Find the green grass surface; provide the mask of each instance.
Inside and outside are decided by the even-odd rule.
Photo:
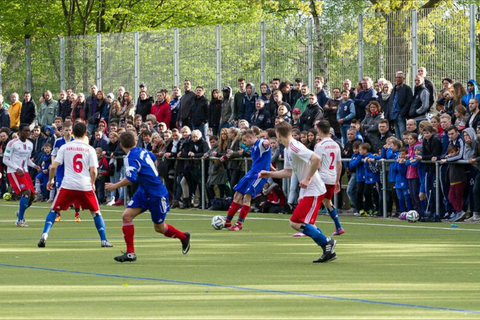
[[[173,210],[166,221],[181,230],[192,232],[192,247],[188,255],[182,255],[180,241],[155,234],[148,212],[135,221],[137,262],[120,264],[112,259],[125,249],[121,228],[121,208],[104,207],[107,229],[107,234],[114,248],[102,248],[93,221],[88,213],[82,212],[83,223],[73,223],[73,210],[63,213],[64,220],[54,226],[45,248],[36,248],[47,210],[47,204],[36,204],[25,213],[30,228],[18,228],[13,225],[17,202],[0,202],[0,319],[70,319],[89,318],[112,319],[202,318],[209,319],[284,319],[354,318],[367,319],[480,319],[480,224],[459,224],[459,228],[450,228],[450,224],[416,223],[368,218],[341,217],[347,233],[338,238],[336,261],[325,264],[311,264],[322,252],[309,238],[293,238],[287,216],[250,213],[242,232],[214,231],[209,222],[215,212]],[[329,234],[334,230],[330,217],[321,216],[318,220],[319,227]]]

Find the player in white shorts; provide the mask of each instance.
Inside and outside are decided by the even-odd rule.
[[[334,194],[340,192],[340,179],[342,167],[341,156],[341,151],[339,145],[330,137],[330,123],[326,120],[321,120],[315,124],[318,133],[321,138],[321,141],[315,145],[314,151],[321,159],[321,164],[319,168],[320,176],[326,187],[326,194],[323,203],[328,213],[334,222],[335,224],[335,230],[332,235],[341,235],[345,232],[340,223],[337,210],[333,204],[332,201]]]

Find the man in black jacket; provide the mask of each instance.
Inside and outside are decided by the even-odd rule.
[[[317,95],[316,95],[312,93],[310,94],[309,95],[309,103],[300,118],[300,122],[302,123],[302,129],[303,131],[307,131],[313,128],[316,120],[324,118],[323,117],[323,110],[319,104],[318,103],[317,99]]]
[[[471,98],[469,102],[469,106],[470,114],[469,118],[467,120],[466,127],[470,127],[476,129],[479,123],[480,119],[479,101],[475,98]]]
[[[10,116],[8,110],[4,104],[2,104],[4,103],[0,104],[0,128],[10,128]]]
[[[265,108],[265,104],[264,100],[260,99],[258,99],[255,104],[256,110],[252,115],[250,122],[251,126],[256,126],[263,130],[265,130],[272,127],[271,118],[269,111]]]
[[[184,94],[180,100],[180,109],[179,107],[177,126],[179,128],[184,126],[193,127],[191,122],[192,118],[191,114],[191,110],[195,97],[195,93],[191,91],[191,82],[189,79],[185,79],[184,84]]]
[[[37,117],[37,107],[34,101],[32,100],[30,92],[25,92],[24,95],[24,101],[22,102],[22,106],[20,116],[20,123],[24,123],[29,124],[31,130],[33,130],[34,123]]]
[[[404,83],[405,77],[402,71],[398,71],[395,76],[396,85],[393,90],[390,96],[391,104],[391,108],[390,112],[389,119],[394,122],[395,130],[395,134],[398,139],[402,139],[403,132],[406,130],[406,119],[409,113],[411,104],[413,100],[413,94],[412,90],[409,86]]]
[[[417,70],[417,74],[423,77],[424,79],[424,84],[430,94],[429,99],[429,107],[432,107],[436,97],[436,90],[435,86],[432,81],[426,78],[427,76],[427,72],[425,67],[421,67]]]
[[[202,133],[202,137],[206,137],[208,127],[209,111],[208,107],[209,103],[208,99],[204,95],[204,88],[198,85],[195,92],[196,95],[193,101],[191,108],[191,121],[193,130],[198,130]]]

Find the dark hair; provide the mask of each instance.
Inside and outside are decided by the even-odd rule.
[[[281,79],[277,77],[275,78],[273,78],[272,81],[276,81],[281,82]]]
[[[409,134],[410,136],[411,137],[415,139],[417,142],[418,140],[418,135],[415,133],[413,132]]]
[[[43,147],[43,148],[48,147],[52,148],[52,145],[49,143],[45,143]]]
[[[254,136],[255,136],[255,132],[251,129],[246,129],[248,130],[243,131],[241,135],[242,137],[247,135]]]
[[[361,145],[361,141],[358,140],[354,142],[352,146],[353,149],[358,149],[360,146]]]
[[[457,127],[455,126],[450,126],[446,131],[447,133],[452,130],[455,130],[457,133],[459,131]]]
[[[405,147],[403,147],[399,149],[399,153],[405,152],[403,153],[408,153],[408,149]]]
[[[80,123],[76,123],[73,127],[73,132],[74,136],[79,138],[84,136],[87,130],[87,126],[82,122],[78,122]]]
[[[135,120],[140,119],[142,119],[142,115],[138,114],[135,115]]]
[[[358,146],[362,149],[367,150],[365,151],[370,152],[371,148],[371,145],[368,143],[363,143]]]
[[[324,134],[329,134],[330,130],[330,125],[329,121],[325,120],[320,120],[316,125],[317,129],[318,129]]]
[[[134,134],[130,132],[125,132],[120,135],[120,144],[125,148],[132,148],[136,146],[135,138]]]
[[[30,125],[25,123],[21,123],[19,126],[19,131],[22,131],[23,129],[23,128],[31,126]]]
[[[426,125],[423,129],[423,131],[428,131],[426,132],[433,133],[437,131],[432,127],[434,126],[429,125],[427,127]]]
[[[117,126],[118,128],[118,123],[116,122],[110,122],[109,126]]]
[[[238,78],[237,82],[241,82],[246,81],[245,78],[241,77],[239,78]]]
[[[392,141],[392,144],[396,146],[397,148],[401,148],[402,146],[402,142],[399,140],[396,139]]]
[[[276,137],[276,133],[274,128],[269,128],[265,130],[268,136],[268,137],[272,138],[270,137]]]
[[[146,136],[152,136],[152,132],[148,130],[144,130],[146,131],[143,131],[142,136],[148,135]]]
[[[459,151],[459,147],[455,145],[450,145],[447,150],[447,154],[452,152],[456,152]]]
[[[299,78],[296,78],[295,81],[297,83],[303,83],[303,79]]]
[[[345,91],[345,93],[351,93],[347,90],[343,89],[341,92],[342,95]]]
[[[284,121],[285,122],[281,122],[276,125],[275,126],[275,130],[283,137],[287,137],[290,133],[291,135],[292,127],[289,123]]]
[[[379,121],[379,124],[385,124],[389,125],[389,121],[387,119],[383,119]]]
[[[2,127],[0,130],[0,133],[5,133],[9,136],[11,132],[10,128],[6,127]],[[35,126],[37,129],[37,127],[40,128],[39,126]]]

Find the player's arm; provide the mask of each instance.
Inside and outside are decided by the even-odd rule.
[[[50,190],[52,187],[53,186],[56,173],[58,166],[62,165],[59,162],[55,161],[53,161],[50,167],[49,172],[49,181],[47,185],[47,190]]]
[[[320,164],[321,163],[320,158],[317,154],[313,153],[312,152],[310,159],[310,163],[309,170],[306,177],[299,183],[300,188],[307,188],[309,184],[311,179],[317,171]]]
[[[12,161],[11,159],[12,151],[13,153],[13,149],[12,147],[13,143],[11,140],[7,145],[4,153],[3,162],[6,166],[11,168],[14,170],[16,170],[20,169],[23,173],[23,169]]]
[[[340,191],[341,187],[340,186],[340,180],[342,168],[342,163],[341,161],[337,161],[336,176],[335,193],[341,192]]]
[[[97,167],[90,167],[89,170],[90,175],[92,183],[93,184],[94,184],[98,175],[98,172]]]
[[[27,165],[30,167],[32,167],[35,168],[39,173],[41,169],[40,166],[36,165],[29,157],[27,163]]]
[[[280,171],[269,171],[263,170],[259,173],[258,177],[261,178],[269,178],[278,179],[289,178],[291,177],[293,173],[292,169],[284,169]]]
[[[114,184],[110,183],[105,183],[105,187],[107,191],[113,191],[120,188],[130,185],[133,182],[137,181],[138,174],[137,176],[137,174],[140,169],[140,164],[136,161],[132,161],[127,158],[123,161],[126,167],[125,174],[125,178],[118,182]]]
[[[109,191],[113,191],[120,188],[125,187],[131,184],[131,183],[127,178],[123,178],[122,180],[114,184],[110,183],[106,183],[105,186],[106,190]]]

